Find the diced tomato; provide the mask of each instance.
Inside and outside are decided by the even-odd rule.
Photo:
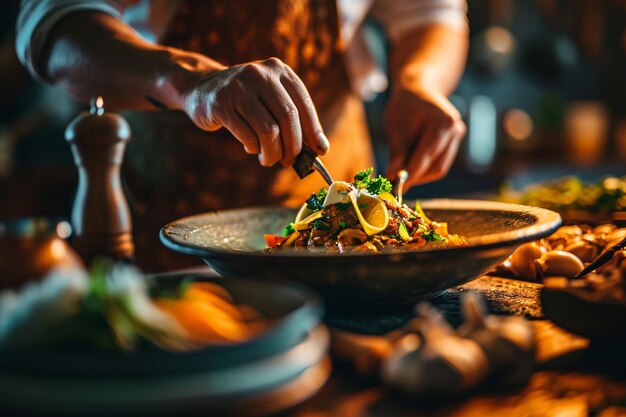
[[[287,237],[285,237],[278,235],[268,234],[264,234],[264,238],[268,247],[273,248],[280,246],[283,243],[287,240]]]

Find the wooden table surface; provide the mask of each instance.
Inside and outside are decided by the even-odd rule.
[[[498,391],[497,387],[488,387],[460,398],[453,398],[437,403],[409,398],[388,390],[375,378],[359,375],[350,364],[334,361],[331,377],[318,393],[303,403],[289,410],[279,413],[276,417],[490,417],[494,416],[513,417],[569,417],[590,416],[607,417],[626,416],[626,346],[595,347],[586,339],[564,331],[542,317],[539,301],[540,284],[495,277],[484,276],[466,284],[449,290],[444,296],[431,301],[445,312],[466,290],[480,293],[492,312],[503,314],[516,314],[523,315],[530,319],[535,331],[537,345],[536,354],[536,370],[525,387],[514,390]],[[188,271],[215,274],[212,270],[204,267]],[[455,314],[450,311],[446,311],[447,316]]]
[[[506,308],[507,302],[532,319],[537,341],[536,370],[525,388],[498,392],[497,388],[490,387],[461,398],[451,398],[443,402],[436,403],[408,398],[385,389],[375,378],[362,378],[348,363],[335,363],[331,378],[315,396],[290,411],[280,414],[285,417],[328,417],[332,416],[351,417],[484,417],[488,416],[531,417],[626,416],[626,347],[613,346],[609,349],[592,347],[588,340],[571,334],[553,325],[550,321],[539,318],[538,303],[539,285],[489,277],[484,277],[450,291],[452,295],[470,290],[481,292],[492,308]],[[523,287],[521,297],[508,297],[510,285]]]

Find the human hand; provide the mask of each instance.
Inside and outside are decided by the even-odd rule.
[[[225,127],[231,132],[249,154],[257,154],[261,165],[270,167],[279,161],[283,166],[292,165],[302,148],[303,143],[319,154],[326,154],[329,144],[320,124],[314,105],[305,86],[292,69],[277,58],[270,58],[266,60],[250,62],[226,68],[199,79],[185,96],[184,109],[195,124],[202,129],[212,131]]]
[[[393,91],[385,112],[385,122],[388,132],[390,156],[387,176],[391,179],[395,179],[399,170],[406,169],[409,173],[409,178],[405,186],[408,187],[437,180],[445,176],[449,170],[457,153],[460,143],[466,132],[466,128],[458,111],[444,95],[426,88],[414,88],[410,89],[399,87]]]

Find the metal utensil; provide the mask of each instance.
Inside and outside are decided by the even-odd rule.
[[[398,198],[398,201],[400,205],[402,204],[404,183],[405,184],[407,180],[409,175],[407,170],[403,169],[397,173],[397,177],[396,194]]]
[[[575,276],[574,279],[580,278],[596,269],[610,261],[618,250],[623,250],[626,246],[626,237],[623,240],[608,249],[601,254],[595,259],[586,267]]]
[[[297,174],[302,179],[312,173],[314,170],[318,172],[329,185],[334,181],[328,171],[319,158],[313,151],[306,147],[304,147],[294,163],[293,167]]]

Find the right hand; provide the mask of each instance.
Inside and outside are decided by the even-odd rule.
[[[185,111],[197,126],[208,131],[213,131],[223,127],[227,128],[243,146],[248,154],[257,154],[261,165],[269,167],[279,162],[284,166],[292,165],[300,152],[304,143],[318,154],[326,154],[329,144],[320,124],[314,105],[305,86],[292,69],[277,58],[270,58],[262,61],[256,61],[233,66],[213,73],[200,79],[186,96],[184,102]]]

